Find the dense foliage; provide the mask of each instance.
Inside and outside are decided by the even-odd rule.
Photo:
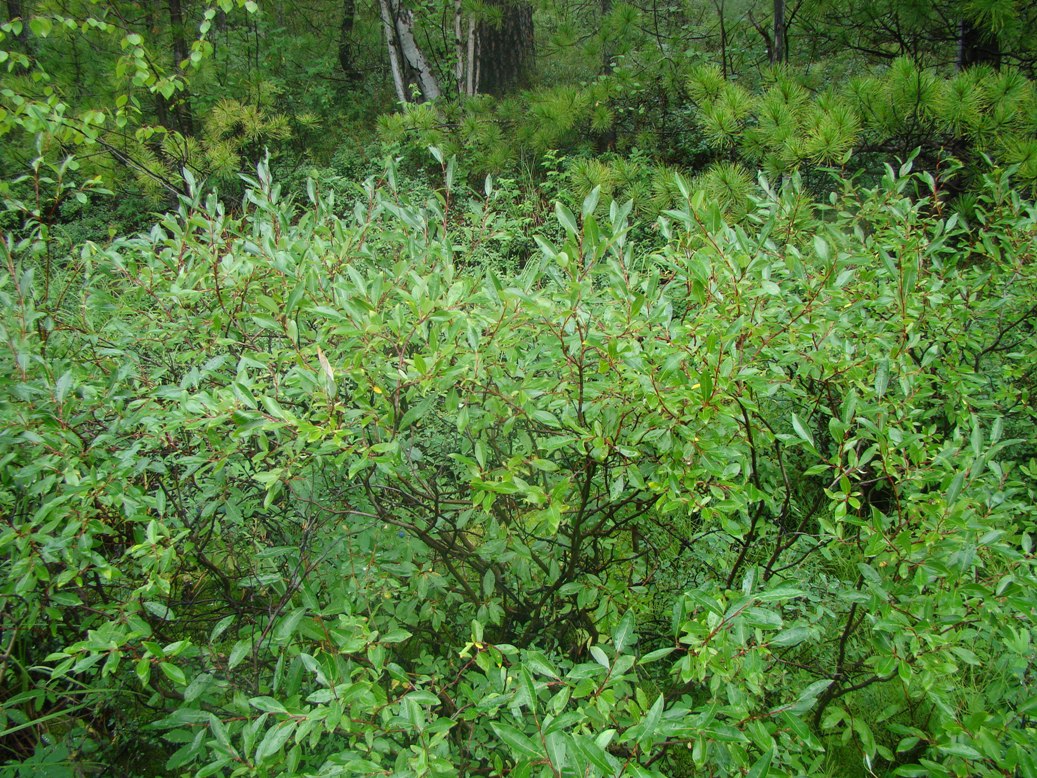
[[[1021,776],[1037,778],[1036,501],[1037,491],[1037,114],[1035,6],[1013,0],[884,0],[532,3],[527,0],[310,0],[292,5],[241,0],[6,0],[0,23],[0,777],[169,776]]]
[[[520,266],[470,258],[493,252],[500,224],[495,190],[478,195],[454,184],[451,163],[443,186],[423,203],[406,195],[391,168],[343,215],[318,191],[293,204],[261,167],[238,216],[198,190],[145,234],[83,249],[63,266],[51,264],[42,232],[4,242],[2,448],[5,748],[35,776],[45,763],[103,764],[202,775],[475,774],[586,775],[763,774],[1034,775],[1033,372],[1036,210],[1000,176],[987,178],[972,229],[943,214],[938,181],[904,166],[871,191],[845,186],[820,203],[803,197],[797,181],[758,191],[743,229],[694,192],[659,221],[658,249],[648,254],[631,237],[630,204],[600,204],[594,191],[578,216],[558,205],[559,236]]]
[[[1016,186],[1031,187],[1037,182],[1037,99],[1034,95],[1037,18],[1032,4],[1007,0],[797,3],[784,10],[781,47],[775,45],[776,12],[785,0],[702,0],[671,4],[603,0],[588,4],[565,2],[406,0],[314,0],[293,5],[236,0],[60,0],[7,0],[7,20],[0,18],[0,67],[7,70],[0,93],[1,172],[6,180],[18,177],[41,152],[55,165],[72,150],[88,175],[103,175],[122,202],[93,206],[89,217],[71,207],[53,216],[57,223],[82,223],[89,238],[141,227],[133,212],[166,209],[187,189],[181,169],[218,183],[225,195],[240,196],[238,172],[254,168],[268,149],[280,179],[300,190],[307,173],[330,185],[338,176],[356,180],[376,171],[385,150],[404,155],[411,170],[425,165],[429,144],[458,155],[473,186],[487,173],[514,178],[531,197],[545,181],[544,162],[554,154],[594,187],[622,189],[657,212],[672,206],[673,168],[731,199],[741,200],[761,167],[774,176],[800,170],[810,177],[821,164],[878,181],[886,161],[923,149],[915,164],[934,173],[963,162],[966,171],[953,186],[967,212],[987,158],[1018,167]],[[499,37],[518,34],[510,25],[515,14],[533,16],[519,55],[513,79],[499,72],[510,53]],[[594,168],[604,152],[632,169]]]

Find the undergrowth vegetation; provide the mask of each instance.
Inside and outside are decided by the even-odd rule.
[[[392,165],[361,188],[285,197],[263,164],[234,212],[190,178],[177,207],[137,236],[56,246],[41,205],[11,203],[26,228],[4,233],[0,274],[0,590],[3,774],[368,775],[659,776],[688,775],[1037,776],[1034,659],[1035,333],[1037,210],[996,167],[977,180],[967,221],[950,209],[943,181],[906,163],[865,187],[836,178],[807,192],[795,173],[774,185],[731,167],[741,195],[736,212],[700,182],[667,178],[668,202],[602,198],[600,182],[585,186],[583,203],[520,207],[508,181],[471,191],[438,151],[439,180],[424,192],[400,181]],[[38,164],[32,182],[74,201],[75,185]]]

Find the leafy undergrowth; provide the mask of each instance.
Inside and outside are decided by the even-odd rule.
[[[682,187],[683,206],[662,216],[651,254],[634,245],[629,204],[605,206],[592,191],[579,216],[557,207],[560,239],[514,269],[478,260],[500,236],[492,199],[446,188],[416,203],[387,176],[342,217],[328,198],[285,201],[262,167],[237,218],[199,191],[144,235],[53,259],[43,232],[4,240],[0,296],[0,565],[3,774],[38,775],[40,770],[183,775],[502,775],[523,776],[1034,775],[1034,401],[1037,212],[999,175],[986,180],[969,226],[944,216],[938,183],[903,166],[871,191],[844,185],[824,203],[810,203],[790,180],[779,192],[761,184],[742,226],[728,226],[717,204]]]

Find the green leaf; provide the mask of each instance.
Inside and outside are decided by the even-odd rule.
[[[302,607],[294,610],[286,616],[278,620],[272,634],[273,642],[280,643],[285,643],[292,639],[299,625],[306,613],[306,608]]]
[[[428,413],[436,401],[436,397],[430,397],[423,400],[416,405],[408,409],[400,420],[399,427],[401,431],[409,428],[417,421],[423,419]]]
[[[786,707],[790,713],[801,714],[812,708],[818,696],[834,682],[830,679],[824,679],[812,683],[804,689],[793,704]]]
[[[213,678],[209,673],[201,673],[192,680],[183,693],[185,702],[191,703],[203,694],[212,682]]]
[[[793,412],[791,417],[793,428],[798,436],[803,440],[809,444],[811,448],[815,448],[814,440],[811,434],[803,424],[796,414]]]
[[[569,209],[559,201],[556,201],[555,206],[556,217],[565,230],[574,236],[579,236],[579,229],[575,217]]]
[[[175,620],[175,616],[172,610],[163,603],[151,601],[142,602],[143,607],[159,619],[167,621],[171,621]]]
[[[805,593],[802,589],[789,585],[780,585],[762,592],[756,594],[756,599],[760,602],[773,602],[792,599],[803,596]]]
[[[165,676],[171,681],[178,686],[186,686],[186,679],[184,671],[175,665],[165,662],[160,662],[159,667]]]
[[[627,611],[613,633],[613,643],[616,654],[622,653],[633,633],[634,626],[633,611]]]
[[[873,732],[866,722],[860,717],[853,718],[852,728],[859,736],[862,748],[865,754],[869,757],[874,757],[876,750],[876,745]]]
[[[553,678],[559,678],[558,671],[545,655],[536,651],[527,651],[524,656],[523,661],[526,666],[535,673]]]
[[[709,369],[699,372],[699,388],[701,400],[704,405],[708,404],[712,398],[714,386],[713,374]]]
[[[581,210],[582,215],[585,219],[591,216],[596,210],[601,192],[601,186],[595,186],[587,195],[583,202]]]
[[[773,647],[785,647],[797,645],[810,637],[810,630],[804,626],[794,626],[780,631],[766,642]]]
[[[556,771],[560,773],[564,771],[567,765],[568,745],[568,735],[560,731],[554,731],[545,736],[545,743],[549,760]]]
[[[207,778],[212,775],[216,775],[223,772],[232,761],[231,757],[225,757],[209,763],[195,774],[195,778]]]
[[[982,455],[984,436],[982,427],[980,421],[974,417],[972,421],[972,425],[970,437],[970,444],[974,456],[978,458]]]
[[[603,775],[615,775],[619,769],[601,744],[586,736],[581,736],[573,739],[576,747],[593,766]]]
[[[277,753],[294,732],[296,727],[296,721],[291,720],[280,722],[267,731],[255,752],[255,762],[260,765],[270,757]]]
[[[410,631],[401,628],[395,628],[381,636],[379,642],[389,644],[401,643],[409,639],[413,635]]]
[[[664,705],[664,698],[661,693],[655,701],[649,710],[644,720],[641,735],[641,739],[649,739],[654,735],[662,716]]]
[[[965,472],[958,472],[952,480],[947,492],[945,499],[948,506],[953,506],[956,502],[960,494],[964,484],[965,476]]]
[[[273,698],[265,696],[251,698],[249,701],[250,705],[260,711],[271,713],[288,713],[287,709],[280,702]]]
[[[643,665],[651,663],[663,658],[674,652],[676,649],[672,646],[652,651],[646,654],[639,659],[638,663]]]
[[[63,403],[73,382],[73,377],[70,371],[66,371],[60,376],[55,385],[55,397],[58,404]]]
[[[814,750],[823,750],[810,728],[799,716],[786,712],[781,712],[780,717],[782,721],[791,731],[799,741],[808,744]]]
[[[284,313],[286,316],[291,315],[302,298],[306,291],[305,283],[298,283],[289,295],[285,303],[284,309]]]
[[[228,657],[228,669],[233,669],[239,664],[251,650],[252,643],[251,639],[242,639],[235,643]]]
[[[888,387],[889,379],[889,362],[888,358],[881,358],[877,363],[874,385],[876,396],[880,399],[884,397]]]
[[[152,664],[150,658],[144,657],[135,662],[135,673],[143,686],[147,686],[150,680]]]
[[[762,755],[752,766],[746,774],[746,778],[765,778],[769,773],[771,764],[774,754],[774,749],[772,748]]]
[[[608,657],[600,647],[595,645],[590,647],[590,652],[595,661],[607,670],[611,666]]]
[[[952,756],[956,756],[973,760],[983,760],[982,754],[974,748],[963,743],[952,743],[945,745],[939,745],[938,750],[942,753]]]
[[[261,400],[268,413],[275,418],[281,420],[286,420],[288,417],[283,409],[276,400],[268,396],[263,396]]]
[[[815,252],[818,258],[822,260],[823,262],[829,260],[830,252],[829,246],[825,239],[819,235],[815,235],[813,240]]]
[[[31,17],[29,25],[31,31],[34,36],[42,38],[48,37],[52,29],[52,19],[42,16]]]
[[[535,758],[541,755],[540,751],[528,737],[515,728],[508,725],[495,722],[491,722],[491,727],[500,739],[510,747],[518,760],[522,758]]]
[[[229,615],[220,620],[212,629],[209,638],[209,642],[212,643],[218,639],[234,621],[236,617],[233,615]]]
[[[199,769],[195,774],[195,778],[205,778],[222,773],[233,761],[230,757],[219,759]]]

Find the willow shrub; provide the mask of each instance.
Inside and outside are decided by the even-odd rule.
[[[761,187],[744,228],[726,225],[717,205],[684,188],[684,205],[661,218],[662,249],[645,256],[629,238],[629,202],[596,219],[595,191],[579,216],[557,207],[564,236],[510,274],[471,262],[497,228],[491,202],[446,186],[427,202],[412,202],[390,173],[343,217],[317,192],[298,205],[283,198],[262,167],[237,218],[198,191],[146,233],[50,264],[40,232],[3,242],[0,432],[2,742],[11,775],[42,762],[111,770],[151,737],[162,775],[340,775],[1035,775],[1033,500],[1035,210],[997,177],[986,182],[971,231],[942,214],[937,182],[903,167],[870,192],[846,188],[810,206],[792,180],[782,192]]]

